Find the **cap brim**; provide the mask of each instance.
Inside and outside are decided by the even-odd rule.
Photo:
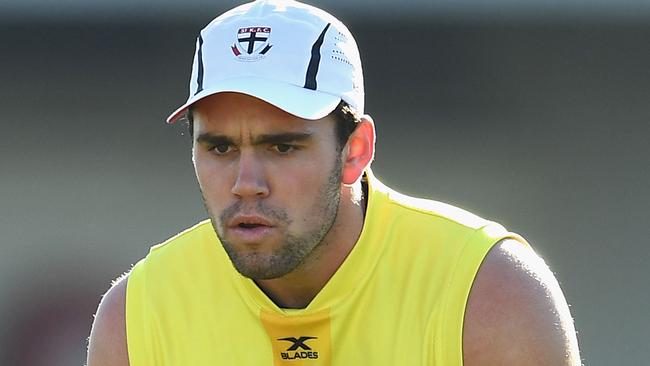
[[[339,97],[330,94],[276,81],[250,77],[252,78],[237,78],[220,81],[217,87],[203,90],[193,96],[184,104],[173,112],[167,119],[167,123],[173,123],[181,117],[192,104],[208,96],[223,92],[236,92],[250,95],[265,101],[289,113],[304,119],[315,120],[325,117],[334,110],[341,100]]]

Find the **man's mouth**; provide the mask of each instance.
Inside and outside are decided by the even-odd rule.
[[[271,222],[265,218],[261,216],[251,215],[240,215],[234,217],[229,223],[228,227],[235,228],[252,229],[257,228],[262,226],[267,227],[271,227],[273,226]]]
[[[261,216],[247,215],[248,216],[241,215],[233,218],[228,224],[232,236],[243,242],[260,243],[272,233],[274,226],[272,222]]]
[[[238,224],[239,229],[240,228],[247,229],[253,229],[259,227],[265,226],[267,225],[249,223],[242,223]]]

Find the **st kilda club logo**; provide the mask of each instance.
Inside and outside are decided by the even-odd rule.
[[[290,342],[289,346],[285,352],[281,352],[280,355],[283,360],[310,359],[318,359],[318,352],[313,350],[306,342],[313,339],[317,339],[317,337],[309,336],[301,336],[298,338],[293,337],[279,338],[278,341],[283,341]]]
[[[271,32],[271,27],[254,26],[256,27],[251,27],[239,28],[237,34],[237,42],[231,46],[231,50],[238,60],[245,61],[255,61],[263,58],[272,47],[273,46],[269,43],[269,39]]]

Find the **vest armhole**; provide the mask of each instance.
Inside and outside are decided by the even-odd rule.
[[[126,337],[129,362],[129,366],[138,366],[147,364],[146,360],[149,359],[146,354],[147,346],[144,313],[145,294],[144,277],[145,263],[146,257],[134,265],[129,275],[126,293],[126,307],[125,311],[126,325]]]
[[[502,240],[508,238],[513,238],[528,246],[527,242],[517,234],[511,233],[498,223],[488,222],[487,224],[473,231],[464,244],[457,252],[456,256],[448,258],[455,263],[451,266],[452,272],[445,287],[445,291],[442,295],[439,316],[434,319],[437,323],[434,341],[434,353],[436,364],[463,365],[463,335],[465,314],[472,286],[482,264],[487,255],[494,246]]]

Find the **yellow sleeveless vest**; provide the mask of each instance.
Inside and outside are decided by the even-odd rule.
[[[268,366],[430,365],[445,366],[462,365],[462,336],[464,312],[472,283],[482,261],[492,246],[500,240],[509,237],[525,242],[521,237],[508,232],[501,226],[454,207],[437,202],[408,197],[392,191],[370,175],[367,213],[361,237],[346,260],[306,309],[294,310],[279,309],[251,280],[238,275],[208,221],[202,222],[162,244],[152,247],[150,253],[132,268],[127,285],[126,318],[128,353],[131,366],[207,366],[234,365]]]

